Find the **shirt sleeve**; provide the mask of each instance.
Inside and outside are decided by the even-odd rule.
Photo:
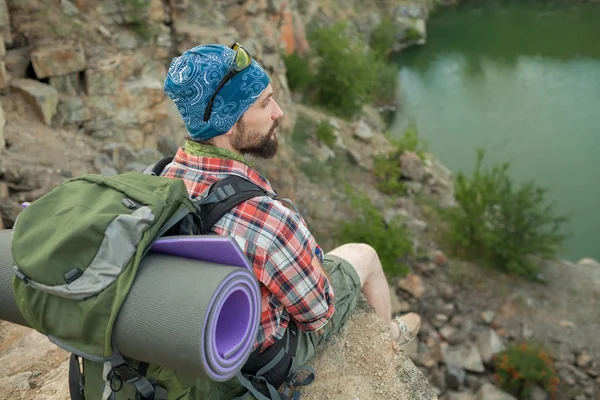
[[[285,308],[301,330],[306,331],[312,331],[320,329],[327,323],[334,313],[334,294],[333,289],[326,277],[315,269],[312,265],[312,260],[316,255],[317,246],[314,238],[302,221],[300,217],[290,213],[286,213],[277,230],[273,241],[267,250],[265,266],[262,272],[261,281]]]

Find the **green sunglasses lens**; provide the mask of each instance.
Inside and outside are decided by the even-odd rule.
[[[240,71],[245,68],[251,63],[251,59],[249,55],[244,49],[240,47],[238,51],[237,55],[235,59],[235,70]]]

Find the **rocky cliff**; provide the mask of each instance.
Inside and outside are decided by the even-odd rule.
[[[1,99],[0,128],[0,227],[11,227],[23,201],[33,201],[70,176],[91,172],[109,175],[143,167],[164,155],[171,154],[184,142],[185,130],[173,105],[162,92],[162,83],[171,57],[200,43],[214,42],[230,44],[238,39],[270,73],[278,101],[286,113],[281,130],[290,133],[295,124],[298,112],[287,86],[281,52],[306,51],[305,23],[323,15],[321,11],[336,9],[325,2],[321,5],[276,1],[218,1],[156,0],[148,1],[108,0],[5,1],[0,0],[0,30],[5,38],[0,43],[0,80]],[[424,375],[405,354],[392,348],[391,338],[364,301],[342,336],[315,360],[317,382],[304,390],[305,398],[377,398],[381,395],[396,399],[432,399],[437,398]],[[0,323],[0,399],[68,399],[66,354],[38,333],[4,321]],[[306,209],[314,194],[326,191],[297,170],[297,156],[285,140],[277,160],[259,165],[283,195],[292,196]],[[341,121],[340,150],[356,155],[354,167],[366,175],[370,155],[386,143],[380,132],[372,133],[366,152],[345,122]],[[346,365],[346,373],[333,379],[331,373],[340,365]],[[323,230],[336,219],[328,217]]]
[[[415,310],[425,318],[419,338],[404,353],[393,350],[386,332],[373,329],[378,319],[363,303],[344,333],[314,360],[318,378],[303,394],[309,399],[433,399],[512,399],[493,385],[491,357],[509,342],[532,339],[545,343],[551,350],[561,379],[561,399],[596,399],[600,391],[600,344],[597,337],[600,304],[598,266],[594,261],[574,264],[555,261],[546,270],[548,285],[525,283],[469,263],[446,259],[434,239],[437,226],[421,194],[447,207],[454,204],[452,174],[430,154],[424,161],[415,154],[404,154],[397,160],[410,191],[405,197],[390,198],[375,189],[373,182],[373,157],[391,149],[380,114],[367,106],[356,120],[346,121],[305,105],[296,104],[287,84],[281,53],[308,51],[307,30],[340,19],[350,21],[357,31],[368,36],[385,14],[392,17],[396,31],[395,50],[426,42],[426,22],[434,0],[305,1],[261,0],[149,0],[0,0],[0,142],[0,226],[11,227],[23,201],[35,200],[63,180],[86,172],[113,174],[143,167],[182,145],[185,130],[171,102],[162,94],[162,82],[171,57],[199,43],[240,41],[270,72],[278,101],[286,113],[280,132],[281,150],[276,159],[265,162],[256,159],[257,167],[268,177],[282,196],[293,198],[325,250],[334,244],[331,232],[353,213],[342,184],[350,183],[357,191],[367,195],[388,221],[397,216],[404,218],[417,257],[407,261],[411,272],[405,277],[392,279],[394,314]],[[0,326],[0,399],[67,399],[65,354],[35,332],[1,321]],[[317,138],[312,126],[325,119],[334,127],[335,143],[326,146]],[[548,395],[538,387],[536,398],[543,399]]]

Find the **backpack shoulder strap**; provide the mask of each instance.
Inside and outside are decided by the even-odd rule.
[[[167,165],[173,161],[174,157],[172,156],[168,156],[161,159],[155,163],[148,166],[143,172],[145,174],[159,176],[162,171]]]
[[[220,220],[225,214],[238,205],[254,197],[267,196],[272,197],[268,193],[255,184],[246,179],[236,175],[232,175],[213,183],[208,190],[206,195],[195,202],[199,207],[199,215],[202,221],[201,232],[205,233],[210,231],[216,222]]]

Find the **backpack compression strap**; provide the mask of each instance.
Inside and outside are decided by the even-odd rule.
[[[200,207],[198,214],[202,220],[201,233],[206,233],[212,230],[215,223],[219,221],[222,217],[232,209],[245,201],[255,197],[266,196],[270,196],[265,191],[255,184],[246,179],[236,175],[231,175],[214,183],[209,189],[207,195],[197,200],[196,204]]]

